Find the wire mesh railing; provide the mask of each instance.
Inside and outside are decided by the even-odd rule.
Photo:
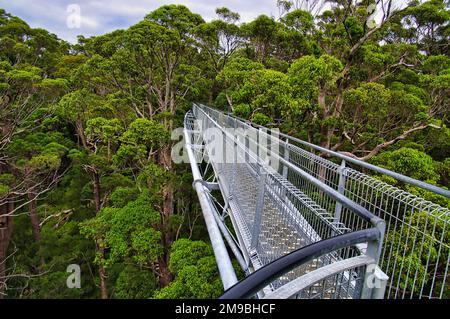
[[[262,146],[262,140],[258,140],[258,135],[250,136],[257,130],[239,127],[243,124],[230,117],[225,117],[219,112],[214,119],[201,109],[194,108],[194,116],[190,120],[194,123],[188,124],[197,135],[197,148],[199,155],[202,151],[210,157],[206,160],[211,164],[220,183],[222,192],[233,212],[233,221],[239,230],[242,243],[255,270],[300,248],[351,231],[345,225],[338,221],[325,209],[293,183],[301,183],[305,188],[314,192],[313,196],[325,198],[332,206],[338,203],[362,221],[368,227],[379,227],[382,221],[362,207],[355,204],[343,196],[336,197],[339,193],[313,177],[304,174],[282,158],[283,165],[293,170],[286,176],[284,168],[266,161],[267,148]],[[380,245],[376,244],[373,248],[351,246],[328,253],[298,267],[270,283],[270,289],[275,290],[303,275],[340,260],[351,258],[366,253],[371,254],[376,261],[380,253]],[[345,277],[339,277],[353,285],[350,290],[362,292],[354,287],[356,282],[352,280],[354,274],[350,271]],[[226,128],[233,128],[232,132],[227,132]],[[380,228],[380,238],[384,231]],[[335,297],[342,297],[340,293]]]
[[[218,164],[217,169],[222,172],[221,176],[230,187],[238,198],[237,203],[248,207],[239,207],[242,212],[256,211],[258,204],[268,213],[261,217],[262,222],[273,227],[264,228],[267,244],[262,240],[254,240],[258,245],[257,250],[270,253],[260,253],[260,259],[265,263],[302,245],[335,235],[370,227],[370,221],[363,218],[325,192],[299,173],[298,169],[310,175],[385,221],[386,231],[378,263],[389,277],[386,294],[386,298],[450,298],[450,276],[449,272],[450,254],[450,210],[380,180],[380,172],[402,181],[408,181],[422,187],[422,183],[383,169],[372,169],[370,165],[331,151],[328,153],[342,160],[340,165],[318,155],[314,151],[324,153],[324,149],[283,134],[274,133],[205,106],[194,105],[195,118],[202,118],[202,112],[215,121],[219,127],[235,129],[233,137],[224,138],[223,149],[238,150],[229,152],[228,156],[236,157],[235,162]],[[265,175],[264,197],[258,197],[258,184],[260,180],[259,161],[266,160],[265,156],[270,157],[265,169],[272,168]],[[255,220],[254,216],[243,216],[244,222],[249,230],[250,242]],[[216,127],[203,117],[203,129]],[[306,230],[293,227],[293,225],[309,225]],[[270,219],[277,219],[278,230]],[[439,190],[439,194],[446,194],[446,190]],[[372,176],[364,174],[363,170],[368,171]],[[427,191],[437,190],[430,186]],[[287,214],[295,210],[294,216]],[[264,138],[264,146],[259,142]]]
[[[331,299],[382,298],[385,285],[381,285],[377,287],[371,287],[367,284],[369,276],[377,276],[385,284],[387,276],[379,272],[379,267],[373,267],[374,261],[368,254],[341,260],[324,266],[294,279],[263,297],[266,299],[309,298]],[[250,298],[269,283],[298,267],[327,254],[356,245],[364,243],[378,242],[380,234],[378,228],[370,228],[364,230],[356,231],[336,236],[305,246],[271,262],[257,270],[227,290],[220,298],[225,299]],[[378,271],[378,275],[374,273]]]

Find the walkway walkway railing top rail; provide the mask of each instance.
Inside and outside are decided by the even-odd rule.
[[[362,170],[371,170],[370,174],[381,173],[392,177],[399,181],[417,186],[440,195],[448,196],[448,191],[436,187],[319,147],[283,134],[277,134],[203,105],[194,105],[193,112],[196,119],[203,119],[202,129],[208,128],[207,117],[219,128],[234,128],[236,133],[223,140],[232,149],[242,145],[249,146],[256,145],[256,153],[243,150],[228,153],[241,158],[229,164],[216,164],[215,171],[220,171],[223,187],[229,188],[227,196],[234,194],[237,198],[231,205],[245,205],[249,207],[236,207],[241,211],[257,211],[258,204],[273,216],[276,211],[293,211],[289,205],[293,205],[303,220],[294,220],[297,224],[306,221],[311,229],[289,229],[294,217],[284,214],[286,228],[278,233],[269,227],[265,230],[275,236],[285,233],[285,240],[291,241],[291,251],[306,243],[299,243],[296,247],[293,233],[300,231],[304,233],[299,241],[307,237],[310,242],[321,240],[334,235],[369,228],[367,222],[329,192],[324,193],[324,187],[319,187],[310,178],[321,182],[350,202],[356,203],[365,210],[386,221],[386,233],[380,256],[380,266],[389,277],[386,298],[441,298],[450,296],[450,280],[448,271],[450,259],[450,213],[448,209],[381,181],[378,176],[365,175]],[[282,239],[253,237],[249,234],[250,246],[261,252],[258,256],[260,263],[265,264],[288,252],[282,250],[264,254],[271,242]],[[234,220],[234,224],[245,223],[248,231],[254,230],[254,222],[270,223],[269,216],[264,215],[259,220],[253,216],[244,217],[239,220]],[[343,160],[340,165],[314,154],[314,150],[334,156]],[[264,174],[260,174],[261,164],[267,160],[267,154],[270,158],[264,167],[272,169]],[[262,176],[265,180],[262,188],[251,189]],[[238,163],[250,163],[253,173]],[[258,189],[265,189],[264,195],[258,196]],[[263,136],[266,145],[260,145],[259,140]],[[273,158],[276,158],[277,165],[273,165]],[[249,160],[253,155],[254,161]]]

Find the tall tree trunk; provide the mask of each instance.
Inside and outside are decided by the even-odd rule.
[[[6,291],[6,262],[8,249],[13,229],[13,221],[12,216],[7,215],[14,210],[14,206],[13,202],[0,205],[0,299],[3,298]]]
[[[37,206],[36,199],[34,199],[35,195],[32,192],[28,193],[28,198],[30,202],[29,204],[30,214],[30,218],[32,226],[32,232],[33,240],[36,241],[40,241],[41,239],[40,229],[39,222],[39,218],[37,214]]]
[[[104,252],[104,247],[101,243],[99,244],[97,243],[96,247],[97,251],[101,254],[102,261],[101,264],[98,269],[100,280],[100,285],[101,299],[108,299],[108,291],[106,281],[106,277],[107,277],[106,273],[106,269],[103,265],[104,257],[105,250]]]
[[[108,299],[108,291],[106,283],[106,270],[103,266],[99,266],[100,287],[101,293],[101,299]]]
[[[81,119],[79,118],[78,118],[75,123],[77,134],[81,141],[82,145],[85,149],[89,149],[87,142],[86,136],[85,136],[83,124]]]
[[[233,112],[234,108],[233,107],[233,103],[231,98],[228,93],[225,93],[226,98],[228,103],[228,112]]]
[[[327,106],[326,101],[326,94],[325,90],[321,89],[319,90],[318,99],[318,104],[322,112],[322,121],[326,123],[321,123],[321,127],[320,130],[322,137],[321,147],[329,148],[330,142],[329,138],[330,136],[330,128],[329,124],[328,124],[324,121],[329,118],[330,114],[329,109]]]
[[[101,198],[100,191],[101,193],[100,184],[100,177],[98,172],[94,167],[94,170],[92,172],[93,192],[93,197],[95,206],[95,210],[97,214],[100,211],[101,207]]]
[[[105,251],[104,244],[100,243],[101,244],[97,243],[96,248],[97,252],[100,254],[101,258],[101,262],[98,269],[100,281],[100,286],[101,298],[104,299],[108,299],[108,291],[106,281],[107,274],[106,269],[104,266],[105,255]],[[100,209],[100,185],[98,181],[98,174],[94,175],[97,176],[97,184],[95,181],[94,184],[98,186],[94,186],[94,195],[96,207],[96,213],[98,213]],[[95,189],[97,189],[97,193],[96,194]]]
[[[164,186],[163,191],[163,210],[161,218],[161,229],[163,236],[162,240],[162,244],[164,252],[162,257],[158,260],[159,272],[160,273],[159,280],[161,287],[168,285],[172,279],[172,275],[168,267],[168,262],[170,247],[172,243],[173,239],[173,232],[170,226],[170,220],[173,214],[174,208],[174,197],[172,185],[169,183]],[[171,146],[166,146],[161,150],[160,155],[159,161],[162,166],[167,170],[172,170],[171,151]]]
[[[327,95],[325,89],[320,89],[318,96],[318,104],[322,111],[322,119],[323,123],[321,123],[320,131],[323,139],[320,144],[323,147],[328,149],[330,148],[331,138],[333,134],[333,129],[326,121],[330,116],[330,110],[326,103],[326,97]],[[326,170],[324,166],[321,166],[318,173],[318,177],[320,181],[325,181]],[[319,193],[322,194],[322,191]]]
[[[102,299],[108,299],[108,291],[106,281],[107,274],[106,273],[106,268],[104,267],[105,253],[105,248],[103,243],[97,241],[96,246],[96,250],[100,255],[102,260],[101,261],[98,269],[100,280],[100,290]],[[100,177],[98,172],[95,166],[92,170],[93,193],[93,197],[95,206],[95,211],[97,215],[101,208],[101,196]]]
[[[37,243],[39,244],[41,240],[40,225],[39,226],[40,223],[39,218],[37,212],[37,207],[36,194],[32,192],[28,192],[29,207],[30,213],[30,217],[32,228],[32,232],[33,240]],[[45,263],[43,256],[40,256],[40,263],[42,267]]]
[[[164,287],[170,284],[171,280],[172,282],[173,277],[168,267],[168,254],[164,254],[158,261],[159,279],[159,283],[160,287]]]
[[[172,185],[169,183],[164,186],[163,191],[163,196],[164,200],[163,205],[163,216],[166,221],[172,216],[173,212],[174,201],[173,190]],[[165,146],[161,152],[160,159],[160,163],[165,169],[169,171],[172,169],[171,152],[171,146]]]
[[[162,241],[163,251],[163,256],[158,260],[159,274],[159,284],[163,287],[170,283],[172,276],[168,266],[169,251],[173,240],[172,230],[170,228],[170,220],[173,214],[174,200],[173,189],[169,182],[163,188],[162,192],[163,194],[163,202],[161,216],[161,231],[163,235]],[[175,115],[176,106],[174,93],[172,92],[170,75],[172,74],[173,65],[169,65],[167,68],[167,75],[165,83],[164,102],[161,108],[164,111],[168,111]],[[171,145],[167,145],[162,148],[158,155],[158,159],[159,163],[165,170],[169,171],[172,169],[171,150]],[[171,133],[173,125],[173,121],[170,119],[164,122],[166,129],[168,129]]]

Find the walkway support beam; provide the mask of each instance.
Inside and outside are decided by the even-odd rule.
[[[211,242],[221,279],[225,290],[229,288],[238,282],[232,263],[212,210],[214,209],[207,194],[207,190],[204,185],[204,183],[195,159],[192,149],[191,139],[187,129],[185,127],[184,132],[184,136],[186,143],[186,149],[189,159],[194,181],[193,186],[196,191],[202,210],[203,215]]]

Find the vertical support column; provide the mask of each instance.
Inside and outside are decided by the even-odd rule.
[[[338,192],[343,195],[344,195],[345,191],[345,187],[346,179],[345,172],[346,164],[345,160],[342,160],[340,167],[338,169],[339,178],[338,185]],[[342,205],[340,202],[336,202],[334,217],[335,222],[341,222]]]
[[[289,140],[287,137],[285,140],[284,147],[284,152],[283,157],[288,163],[289,161],[290,155],[289,144]],[[287,165],[283,163],[282,174],[283,178],[287,180],[288,180],[288,175],[289,169]],[[286,192],[286,187],[282,187],[281,194],[281,198],[287,200],[287,198],[285,198]]]
[[[372,221],[372,224],[379,230],[380,236],[378,240],[369,242],[367,247],[366,254],[374,259],[376,264],[378,265],[381,254],[382,249],[382,245],[384,238],[386,224],[384,220],[380,218],[376,218],[376,220]]]
[[[259,166],[260,177],[257,197],[255,214],[252,232],[251,249],[255,249],[257,245],[258,240],[261,228],[261,224],[263,211],[264,201],[265,186],[266,178],[267,174],[266,174],[261,166]]]

